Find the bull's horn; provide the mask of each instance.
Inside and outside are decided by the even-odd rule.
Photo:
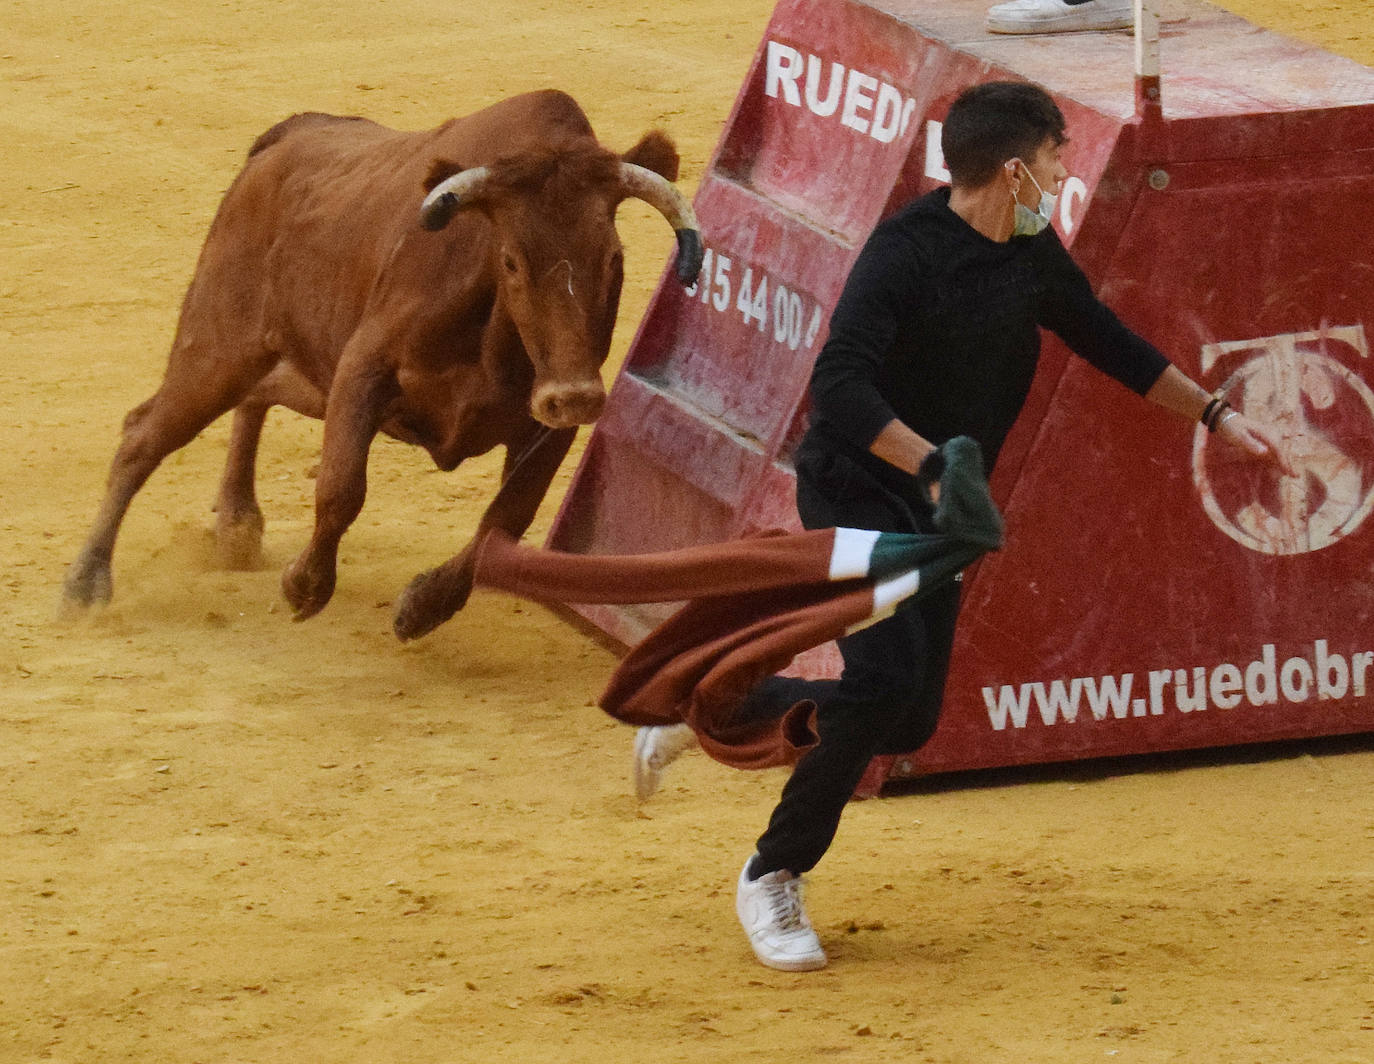
[[[628,196],[644,200],[664,215],[674,229],[679,247],[675,274],[683,285],[689,286],[695,283],[703,261],[704,249],[697,220],[689,201],[674,184],[653,171],[635,164],[621,162],[622,182]]]
[[[437,231],[445,227],[459,208],[476,198],[491,174],[486,167],[476,167],[455,174],[443,180],[430,191],[421,205],[420,214],[420,223],[426,230]]]

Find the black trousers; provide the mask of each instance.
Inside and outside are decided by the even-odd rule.
[[[754,875],[785,868],[799,876],[815,866],[830,846],[844,810],[873,756],[915,751],[931,737],[938,722],[958,609],[960,585],[957,581],[917,600],[908,600],[893,615],[837,641],[844,665],[839,680],[810,680],[774,676],[754,689],[739,713],[753,719],[779,716],[797,701],[808,698],[816,701],[819,743],[797,763],[757,847]],[[870,471],[842,453],[808,445],[809,439],[796,452],[798,511],[805,528],[847,527],[896,532],[931,532],[931,508],[917,492],[879,481]]]

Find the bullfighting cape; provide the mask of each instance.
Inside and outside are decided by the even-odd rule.
[[[690,724],[708,755],[735,767],[758,768],[792,763],[815,743],[813,701],[799,701],[778,720],[733,721],[733,713],[756,683],[786,667],[797,654],[883,619],[903,604],[943,585],[982,554],[1002,546],[1003,522],[988,492],[977,442],[960,436],[943,445],[944,468],[932,534],[884,533],[842,527],[763,536],[650,554],[612,556],[575,554],[521,547],[504,534],[492,533],[480,545],[475,583],[536,601],[559,603],[686,602],[679,610],[628,652],[615,671],[598,704],[614,718],[633,725]]]

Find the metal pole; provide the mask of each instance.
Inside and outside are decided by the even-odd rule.
[[[1144,120],[1162,119],[1160,64],[1159,0],[1134,0],[1136,93],[1137,113]]]

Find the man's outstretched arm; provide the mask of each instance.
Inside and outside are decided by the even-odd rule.
[[[1215,416],[1215,431],[1218,437],[1273,466],[1285,475],[1297,475],[1282,446],[1279,435],[1273,427],[1259,422],[1228,406]],[[1169,365],[1145,394],[1145,399],[1198,423],[1214,398],[1174,366]]]

